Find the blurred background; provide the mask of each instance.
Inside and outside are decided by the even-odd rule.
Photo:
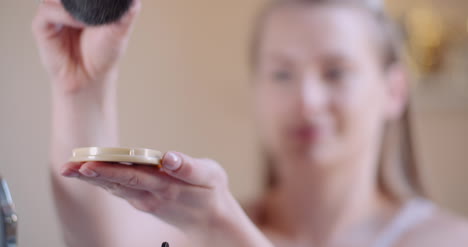
[[[121,76],[119,82],[119,105],[122,145],[154,148],[164,151],[172,149],[183,151],[194,156],[215,158],[226,168],[230,177],[232,190],[240,200],[249,200],[261,191],[263,169],[259,161],[251,102],[247,53],[252,22],[259,8],[266,0],[217,1],[213,0],[186,1],[178,0],[143,0],[143,13],[139,18],[127,53],[121,64]],[[468,217],[468,178],[468,67],[468,2],[463,0],[392,0],[388,2],[388,10],[405,27],[408,37],[408,61],[414,74],[412,106],[412,117],[418,157],[424,185],[431,198],[443,207]],[[40,64],[30,27],[39,0],[0,0],[0,174],[9,181],[20,219],[20,246],[63,246],[49,187],[48,154],[50,116],[49,105],[49,82]]]

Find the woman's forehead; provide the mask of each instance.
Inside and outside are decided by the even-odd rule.
[[[260,53],[264,55],[273,56],[282,56],[295,57],[309,55],[331,54],[335,55],[340,54],[368,53],[370,46],[375,46],[375,39],[372,38],[371,31],[372,25],[368,23],[372,20],[362,11],[353,7],[338,6],[332,5],[290,5],[272,11],[265,21],[261,38]]]

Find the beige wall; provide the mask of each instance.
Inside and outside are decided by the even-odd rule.
[[[249,88],[247,77],[246,56],[248,27],[260,0],[217,1],[160,1],[146,0],[127,54],[122,64],[119,99],[122,141],[125,146],[153,147],[162,150],[176,149],[199,157],[212,157],[224,165],[230,174],[235,194],[241,198],[247,198],[255,193],[259,170],[256,164],[255,140],[251,118]],[[40,65],[30,30],[30,23],[38,3],[34,0],[1,0],[0,6],[0,173],[7,178],[10,184],[20,217],[20,236],[21,246],[62,246],[54,215],[54,210],[49,190],[47,162],[49,123],[49,87],[47,78]]]
[[[252,118],[246,62],[247,39],[253,13],[262,0],[213,1],[146,0],[128,52],[122,63],[119,101],[122,141],[122,145],[151,147],[163,150],[175,149],[197,156],[211,157],[219,161],[229,172],[234,192],[241,199],[249,198],[258,192],[260,175]],[[32,0],[1,0],[0,5],[0,173],[7,178],[10,184],[20,217],[20,246],[62,246],[49,190],[47,162],[49,123],[49,92],[48,81],[40,65],[30,31],[30,23],[38,1]],[[425,156],[427,180],[434,194],[441,201],[468,214],[468,203],[461,193],[467,186],[463,176],[466,172],[466,130],[468,119],[466,111],[461,118],[458,114],[443,119],[429,114],[418,123],[423,126],[420,132],[422,150],[435,156]],[[451,128],[446,132],[439,132],[447,127]],[[440,179],[440,175],[447,175],[446,179]],[[464,139],[460,133],[464,127]]]
[[[455,109],[427,110],[420,109],[415,118],[416,133],[415,133],[418,150],[419,161],[422,169],[420,169],[423,176],[425,188],[431,197],[442,206],[459,213],[468,216],[468,197],[465,195],[468,188],[468,183],[467,179],[468,169],[468,104]]]

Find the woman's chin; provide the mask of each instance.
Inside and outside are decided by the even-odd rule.
[[[325,168],[332,167],[338,163],[338,159],[339,155],[335,152],[333,153],[323,147],[319,147],[315,146],[316,147],[303,148],[299,148],[295,150],[294,155],[297,160],[297,162],[306,166],[311,166],[319,168]]]

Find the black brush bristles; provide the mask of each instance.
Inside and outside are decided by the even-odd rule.
[[[80,21],[84,22],[85,24],[94,26],[106,24],[114,22],[118,20],[128,11],[132,4],[132,0],[61,0],[64,7],[73,17]]]

